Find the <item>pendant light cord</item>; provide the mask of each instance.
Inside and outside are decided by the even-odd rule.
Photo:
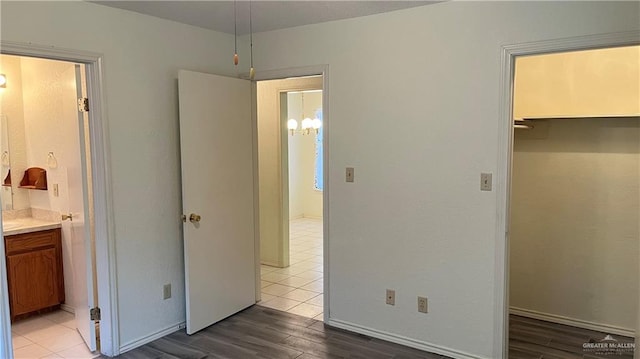
[[[253,1],[249,0],[249,4],[250,22],[250,67],[253,68],[253,41],[252,37],[253,33],[252,28],[252,2]]]
[[[237,2],[238,1],[234,0],[234,63],[237,67],[238,62],[237,59],[238,58],[237,51]]]

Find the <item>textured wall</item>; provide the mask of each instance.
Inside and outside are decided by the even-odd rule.
[[[510,303],[512,307],[597,324],[612,326],[633,331],[636,327],[636,315],[638,300],[638,254],[640,206],[640,119],[583,119],[549,120],[530,131],[516,131],[513,161],[511,211],[511,238]]]
[[[108,129],[110,171],[113,197],[116,276],[117,286],[117,305],[119,312],[119,343],[130,348],[163,331],[174,330],[185,320],[184,293],[184,274],[179,165],[177,73],[180,68],[220,74],[236,75],[236,71],[248,71],[246,61],[236,70],[232,64],[233,37],[182,24],[84,2],[2,2],[1,27],[3,41],[30,43],[95,52],[104,55],[104,90]],[[172,283],[172,299],[163,301],[162,290],[165,283]]]
[[[256,34],[253,38],[256,69],[285,68],[328,63],[329,75],[325,96],[330,112],[324,115],[330,120],[328,154],[329,175],[328,224],[328,264],[330,320],[418,345],[436,347],[456,357],[495,358],[500,349],[496,324],[496,266],[502,259],[496,258],[497,214],[505,207],[496,201],[496,193],[479,191],[480,172],[494,172],[500,166],[498,152],[502,45],[640,29],[640,5],[636,2],[494,2],[452,1],[367,17]],[[428,296],[430,312],[426,315],[417,312],[416,296]],[[396,289],[396,306],[384,305],[386,288]],[[355,167],[355,183],[345,183],[344,167]]]

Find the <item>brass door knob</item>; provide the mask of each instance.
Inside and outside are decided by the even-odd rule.
[[[63,222],[65,220],[73,220],[73,216],[72,213],[68,213],[70,214],[62,214],[61,218],[62,218]]]
[[[192,213],[189,217],[190,222],[195,223],[196,223],[200,222],[201,218],[201,216],[197,214]]]

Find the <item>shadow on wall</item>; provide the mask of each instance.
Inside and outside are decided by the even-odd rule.
[[[594,153],[640,153],[640,117],[622,117],[620,118],[581,118],[530,120],[534,127],[532,130],[515,130],[514,152],[571,152]],[[540,145],[539,141],[533,140],[545,140],[544,146]]]

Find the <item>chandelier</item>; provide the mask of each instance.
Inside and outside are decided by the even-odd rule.
[[[318,134],[319,130],[322,126],[322,121],[316,117],[312,119],[305,116],[304,105],[304,92],[301,92],[301,103],[302,113],[301,130],[300,132],[304,135],[310,134],[312,129],[315,131],[315,134]],[[287,121],[287,127],[293,137],[299,126],[297,119],[292,118]]]

